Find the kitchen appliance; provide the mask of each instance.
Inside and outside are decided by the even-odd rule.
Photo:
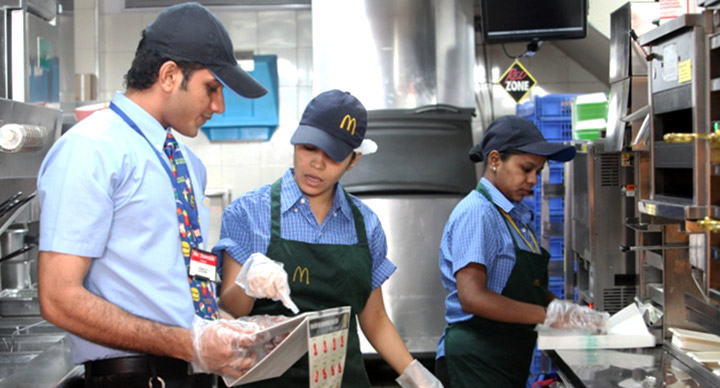
[[[383,286],[383,295],[387,311],[410,351],[417,356],[432,356],[436,350],[437,342],[445,326],[444,313],[444,302],[447,292],[442,286],[438,260],[438,251],[445,224],[450,214],[459,201],[474,188],[476,182],[475,167],[467,157],[467,151],[473,146],[470,124],[473,110],[444,105],[423,107],[410,110],[377,110],[368,112],[368,128],[365,136],[378,143],[378,153],[367,156],[343,177],[342,184],[351,193],[357,196],[377,214],[386,234],[389,259],[397,266],[397,270]],[[361,336],[361,350],[368,355],[375,352],[365,338]]]
[[[347,90],[356,96],[368,110],[368,129],[365,136],[378,142],[378,152],[363,158],[341,181],[348,191],[362,199],[378,216],[386,233],[388,244],[388,257],[399,268],[383,286],[383,295],[388,313],[409,349],[417,357],[434,355],[439,337],[444,327],[444,298],[446,293],[441,284],[438,261],[438,249],[444,226],[453,207],[477,184],[475,166],[467,159],[467,152],[473,146],[471,119],[475,104],[473,85],[474,51],[473,0],[314,0],[312,5],[314,82],[313,87],[315,94],[331,89]],[[361,335],[361,350],[370,357],[376,352]]]
[[[39,205],[35,197],[37,175],[44,156],[60,133],[62,113],[58,110],[0,98],[0,134],[3,138],[0,142],[0,213],[0,286],[4,289],[30,289],[37,281],[37,254],[36,243],[39,226]],[[9,302],[0,299],[0,310]],[[37,297],[30,299],[28,303],[37,305]],[[12,132],[3,130],[12,127]],[[37,294],[37,289],[28,290]]]
[[[637,281],[634,252],[620,251],[621,246],[633,245],[633,235],[631,230],[624,227],[628,212],[632,212],[633,198],[627,195],[626,187],[632,179],[633,170],[631,165],[623,164],[623,154],[618,152],[601,152],[601,142],[576,145],[577,153],[574,159],[568,163],[565,200],[566,234],[566,271],[572,271],[575,266],[575,276],[566,276],[566,282],[576,281],[578,301],[590,305],[599,310],[615,313],[632,303],[637,293]]]
[[[648,141],[650,156],[646,175],[649,182],[649,196],[638,201],[638,210],[658,232],[653,244],[660,244],[667,249],[646,252],[646,261],[658,268],[657,283],[647,285],[649,295],[663,305],[663,338],[670,338],[669,327],[697,330],[705,322],[710,322],[708,326],[717,332],[717,307],[708,300],[712,289],[718,287],[717,267],[717,246],[713,247],[715,225],[720,224],[720,210],[717,199],[717,148],[708,137],[714,134],[720,119],[717,60],[720,45],[716,33],[710,34],[714,28],[711,13],[687,14],[679,16],[640,36],[638,41],[648,53],[650,81],[650,127]],[[710,315],[702,318],[707,308]]]
[[[26,102],[60,103],[60,68],[59,31],[55,20],[57,16],[57,0],[1,0],[0,5],[0,30],[4,31],[4,39],[0,41],[3,50],[1,51],[3,75],[0,79],[0,97]]]
[[[356,96],[369,110],[382,109],[411,109],[426,105],[445,104],[461,107],[474,107],[474,59],[473,0],[313,0],[312,5],[313,53],[314,80],[313,89],[315,95],[330,89],[346,90]]]

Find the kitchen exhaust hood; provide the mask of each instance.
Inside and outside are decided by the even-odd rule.
[[[473,75],[474,59],[473,0],[314,0],[312,4],[313,39],[314,94],[334,88],[349,91],[359,98],[368,109],[410,109],[428,105],[445,104],[460,107],[474,107]]]

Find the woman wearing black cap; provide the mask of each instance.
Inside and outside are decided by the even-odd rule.
[[[306,108],[291,142],[294,146],[294,166],[272,185],[264,186],[239,197],[224,211],[220,241],[212,251],[224,254],[221,306],[237,316],[266,314],[275,315],[291,315],[291,310],[312,311],[347,305],[352,307],[346,358],[342,379],[342,387],[370,387],[357,335],[356,317],[366,337],[379,353],[400,376],[397,381],[404,387],[441,387],[440,382],[417,361],[413,359],[386,313],[382,296],[381,284],[395,271],[395,266],[388,260],[386,238],[376,215],[361,201],[345,192],[338,180],[358,162],[360,157],[374,152],[377,145],[364,137],[367,124],[367,113],[361,102],[347,92],[332,90],[316,96]],[[309,380],[307,356],[279,378],[264,381],[251,386],[284,387],[307,387]],[[291,277],[282,270],[270,271],[274,261],[281,263]],[[246,271],[259,278],[245,282],[241,279]],[[290,300],[282,290],[289,282]],[[264,253],[267,257],[258,256],[256,252]],[[267,287],[268,283],[279,287]]]
[[[446,387],[525,387],[536,339],[535,324],[545,324],[558,328],[581,328],[593,331],[603,328],[608,316],[563,300],[556,300],[554,295],[547,290],[549,253],[540,247],[531,226],[531,211],[520,202],[530,194],[547,159],[567,162],[576,155],[573,147],[546,141],[535,125],[524,119],[507,115],[494,121],[485,131],[481,142],[470,151],[471,161],[485,161],[485,172],[476,189],[457,205],[446,224],[439,252],[443,286],[450,291],[446,301],[446,329],[438,344],[436,371]]]

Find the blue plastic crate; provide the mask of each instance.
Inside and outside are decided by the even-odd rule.
[[[530,368],[530,374],[533,375],[538,375],[542,373],[542,354],[540,350],[536,348],[535,349],[533,353],[533,357]]]
[[[550,170],[549,175],[549,184],[562,184],[564,181],[564,167],[565,169],[564,163],[560,162],[553,161],[549,161],[548,166]]]
[[[549,252],[551,255],[551,257],[558,257],[562,258],[564,255],[564,238],[560,237],[550,237],[549,242]]]
[[[564,169],[561,168],[557,169],[553,169],[552,166],[550,171],[549,178],[549,183],[552,184],[563,184],[564,182]]]
[[[563,298],[564,296],[564,282],[563,277],[550,277],[549,282],[548,290],[558,297],[559,298]]]
[[[555,295],[558,299],[564,299],[564,288],[562,287],[558,288],[550,288],[549,291]]]
[[[534,121],[535,117],[535,102],[532,100],[530,100],[516,105],[516,115],[520,117],[524,118],[530,121]]]
[[[553,223],[557,222],[561,223],[564,222],[564,214],[550,214],[549,219],[550,222]]]
[[[572,113],[572,103],[576,95],[572,94],[554,94],[535,98],[535,112],[536,118],[540,120],[553,119],[571,119]]]
[[[548,198],[549,205],[550,215],[563,215],[564,213],[564,198],[562,197],[552,197]]]
[[[569,120],[541,120],[536,123],[541,132],[547,141],[556,142],[568,141],[572,140],[572,121],[568,119]]]

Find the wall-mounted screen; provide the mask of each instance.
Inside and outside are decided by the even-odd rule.
[[[482,0],[482,27],[484,42],[489,43],[498,43],[539,40],[577,39],[586,37],[587,0]]]

